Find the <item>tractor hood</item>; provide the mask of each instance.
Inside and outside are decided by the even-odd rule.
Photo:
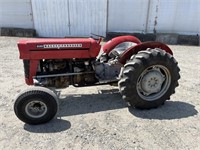
[[[35,52],[53,51],[62,51],[66,50],[70,51],[74,51],[78,50],[82,51],[82,50],[86,51],[91,49],[92,48],[97,50],[98,49],[99,49],[98,43],[93,39],[91,38],[64,38],[60,39],[50,38],[36,38],[34,39],[22,39],[18,41],[18,46],[20,53],[20,58],[23,59],[29,59],[31,58],[31,54],[32,52],[37,53]]]

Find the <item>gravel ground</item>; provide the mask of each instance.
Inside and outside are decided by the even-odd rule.
[[[24,78],[23,65],[21,60],[19,60],[19,56],[16,44],[18,38],[12,37],[0,37],[0,50],[1,54],[0,65],[0,150],[10,150],[14,149],[19,150],[32,149],[57,150],[72,149],[77,150],[81,149],[104,150],[122,150],[145,149],[149,150],[156,149],[193,149],[200,150],[200,117],[199,113],[200,109],[200,47],[188,46],[170,46],[172,49],[181,69],[181,75],[180,86],[176,89],[176,93],[172,96],[170,101],[168,101],[162,106],[156,109],[142,111],[135,109],[127,108],[125,103],[121,98],[116,87],[112,87],[107,85],[103,86],[98,86],[79,88],[70,87],[61,91],[60,102],[60,109],[57,118],[46,124],[34,126],[25,124],[16,118],[13,110],[14,98],[16,94],[27,87],[24,82]]]

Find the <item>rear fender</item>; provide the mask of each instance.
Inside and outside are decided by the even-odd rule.
[[[124,51],[120,57],[119,62],[123,64],[125,64],[127,60],[131,59],[130,58],[133,54],[137,54],[139,51],[148,49],[149,48],[153,49],[155,48],[159,48],[167,52],[168,54],[169,52],[172,56],[173,54],[172,50],[167,46],[167,45],[160,42],[143,42],[145,43],[141,43],[132,47],[131,47],[125,51]]]
[[[134,42],[132,43],[140,44],[141,42],[139,39],[133,36],[120,36],[115,38],[114,38],[107,42],[103,47],[103,52],[107,54],[108,54],[119,44],[123,42]]]

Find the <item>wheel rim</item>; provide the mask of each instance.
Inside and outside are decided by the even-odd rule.
[[[39,118],[45,115],[47,111],[47,107],[45,103],[41,101],[37,100],[33,100],[27,104],[25,108],[25,111],[27,115],[33,118]]]
[[[141,75],[139,77],[137,83],[137,92],[141,98],[142,98],[147,101],[153,101],[158,99],[164,95],[167,91],[171,83],[171,75],[168,69],[165,67],[161,65],[155,65],[150,67],[149,67],[143,71]]]

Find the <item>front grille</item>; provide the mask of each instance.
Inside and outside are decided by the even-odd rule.
[[[30,60],[23,60],[24,66],[24,68],[25,78],[29,78],[29,70],[30,64]]]

